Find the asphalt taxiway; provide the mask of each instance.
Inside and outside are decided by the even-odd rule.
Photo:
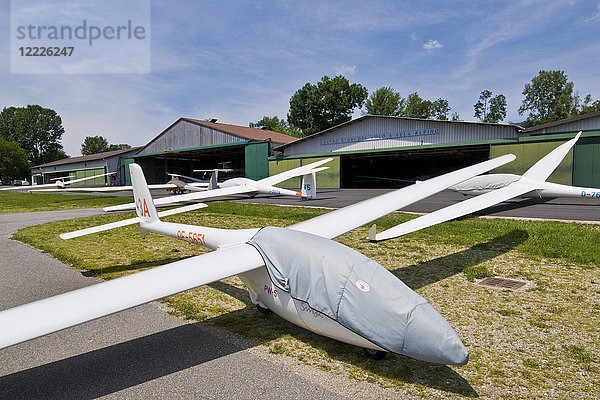
[[[335,377],[320,380],[308,379],[292,367],[283,366],[257,354],[250,347],[229,341],[199,323],[191,324],[167,314],[153,303],[134,308],[52,334],[0,350],[0,399],[145,398],[254,399],[265,398],[310,399],[316,398],[339,399],[361,394],[361,385],[334,386]],[[45,222],[98,214],[102,209],[8,214],[0,214],[0,310],[6,309],[99,282],[31,247],[8,238],[16,229]]]

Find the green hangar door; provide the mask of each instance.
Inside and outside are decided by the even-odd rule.
[[[573,182],[573,185],[578,186],[587,187],[600,188],[600,137],[596,136],[597,137],[586,137],[580,138],[574,148]]]
[[[268,165],[269,147],[270,143],[266,142],[261,142],[257,143],[249,143],[245,148],[245,176],[250,179],[259,180],[269,176],[269,163]]]

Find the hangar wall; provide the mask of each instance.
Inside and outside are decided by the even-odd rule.
[[[328,169],[317,173],[316,178],[317,188],[341,188],[340,175],[340,170],[341,166],[340,157],[336,157],[334,156],[332,161],[323,165],[323,167],[329,167]],[[322,160],[329,157],[309,157],[305,158],[301,158],[278,160],[269,161],[269,176],[318,161]],[[291,189],[299,189],[301,186],[302,177],[295,177],[282,182],[276,186]]]
[[[166,150],[178,150],[216,145],[229,144],[246,141],[243,138],[193,123],[184,119],[180,118],[156,137],[141,150],[138,154],[150,154],[163,152]]]
[[[413,147],[454,143],[495,140],[502,139],[517,139],[521,128],[516,125],[418,119],[410,118],[365,115],[348,122],[314,134],[292,143],[281,146],[275,150],[281,150],[284,156],[297,156],[301,155],[376,150],[382,150],[394,148]]]
[[[517,159],[490,172],[493,173],[502,173],[517,174],[521,175],[543,157],[560,145],[566,142],[565,140],[557,141],[543,141],[504,145],[491,145],[490,158],[494,158],[505,154],[512,153]],[[548,179],[549,182],[569,185],[573,185],[573,150],[571,150]],[[541,140],[544,138],[535,138]]]

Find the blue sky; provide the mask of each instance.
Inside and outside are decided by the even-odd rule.
[[[112,143],[144,144],[181,116],[197,118],[218,118],[219,122],[246,125],[267,115],[285,117],[292,94],[307,82],[315,83],[324,75],[342,74],[352,82],[360,83],[372,91],[383,86],[391,86],[404,96],[416,91],[425,99],[445,98],[463,120],[474,120],[473,107],[483,89],[507,96],[508,114],[505,122],[524,120],[518,113],[524,86],[541,70],[564,70],[582,97],[588,93],[600,100],[600,1],[429,1],[419,2],[397,1],[264,1],[151,1],[151,74],[10,74],[10,0],[0,0],[0,52],[6,56],[0,58],[0,107],[37,104],[54,109],[61,115],[65,129],[62,144],[69,155],[77,156],[84,136],[102,135]]]

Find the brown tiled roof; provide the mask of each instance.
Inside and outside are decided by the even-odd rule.
[[[141,146],[139,147],[134,147],[127,149],[122,149],[88,155],[83,156],[71,157],[35,166],[30,168],[48,167],[53,166],[64,165],[81,162],[85,162],[104,159],[128,152],[135,152],[142,148]]]
[[[261,141],[271,139],[272,142],[287,144],[298,140],[298,138],[288,135],[272,131],[242,126],[219,123],[187,118],[181,118],[181,119],[200,125],[226,133],[236,136],[251,140],[259,140]]]

